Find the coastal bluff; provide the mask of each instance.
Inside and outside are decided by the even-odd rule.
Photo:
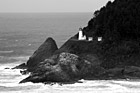
[[[38,63],[37,64],[34,68],[33,66],[34,69],[30,69],[30,66],[27,65],[27,69],[30,73],[31,71],[31,75],[25,79],[24,79],[19,83],[31,82],[36,83],[40,82],[45,83],[55,82],[62,83],[67,83],[76,82],[81,79],[92,80],[97,80],[116,79],[136,79],[140,78],[140,67],[138,66],[139,62],[139,55],[137,55],[137,60],[136,58],[135,60],[136,56],[134,56],[136,55],[125,58],[126,55],[122,54],[117,56],[113,56],[107,55],[102,54],[101,49],[103,42],[93,41],[92,42],[86,41],[81,41],[74,39],[76,38],[75,36],[71,38],[66,42],[58,49],[53,52],[52,56],[51,56],[47,58],[43,60],[45,61],[34,61]],[[121,57],[124,59],[116,59],[116,57]],[[122,43],[122,48],[124,44],[125,43]],[[115,51],[112,51],[112,55],[114,52]],[[121,52],[123,51],[118,51],[118,53]],[[113,63],[108,63],[110,62],[115,62]],[[125,51],[127,50],[125,49],[124,49]],[[110,67],[105,67],[108,66]],[[120,64],[121,62],[121,66]]]
[[[112,2],[110,1],[104,6],[101,9],[94,12],[94,17],[89,21],[87,26],[82,29],[83,33],[88,37],[92,37],[93,39],[92,41],[82,40],[78,40],[78,33],[69,39],[59,48],[57,46],[55,42],[52,38],[48,38],[34,53],[25,64],[23,64],[24,68],[26,67],[28,72],[31,72],[30,76],[20,81],[20,83],[31,82],[36,83],[40,82],[44,83],[55,82],[64,83],[77,82],[81,79],[93,80],[122,79],[140,79],[140,22],[138,21],[140,18],[139,14],[140,8],[140,2],[137,0],[115,0]],[[98,37],[102,37],[102,41],[97,40]],[[23,68],[21,64],[20,67],[15,68]]]

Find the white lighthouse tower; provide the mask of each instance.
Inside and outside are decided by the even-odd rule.
[[[78,40],[86,40],[86,36],[84,35],[83,34],[82,28],[79,28],[79,31]]]

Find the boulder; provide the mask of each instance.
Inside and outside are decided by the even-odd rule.
[[[58,49],[56,43],[53,39],[49,37],[41,46],[37,49],[29,59],[27,62],[27,66],[29,71],[33,71],[34,69],[39,63],[52,56],[54,52]]]
[[[56,56],[52,58],[48,59],[47,59],[43,62],[40,63],[35,71],[33,71],[31,75],[27,78],[21,81],[20,83],[29,82],[35,82],[33,83],[42,82],[60,82],[62,83],[67,82],[71,82],[76,81],[83,78],[86,79],[90,78],[94,78],[100,74],[103,73],[104,69],[96,65],[94,65],[90,62],[81,58],[78,56],[74,54],[63,52]]]

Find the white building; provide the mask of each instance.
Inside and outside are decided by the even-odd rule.
[[[102,41],[102,37],[98,37],[98,41]]]
[[[83,36],[83,31],[80,30],[79,33],[78,40],[86,40],[86,36],[84,34]]]
[[[86,40],[88,38],[87,42],[88,41],[93,41],[93,37],[86,37],[86,35],[83,35],[83,33],[82,29],[79,29],[78,38],[78,40]],[[97,41],[101,42],[99,41],[102,41],[102,37],[98,37],[97,40]]]
[[[88,41],[93,41],[93,37],[88,37]]]

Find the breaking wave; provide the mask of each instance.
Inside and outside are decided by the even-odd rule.
[[[21,75],[20,73],[20,69],[10,69],[22,63],[24,63],[28,60],[29,56],[21,56],[19,57],[9,57],[9,60],[13,59],[16,60],[16,61],[12,63],[0,64],[0,93],[2,92],[3,93],[39,93],[75,93],[111,93],[138,93],[140,90],[140,80],[93,80],[79,80],[84,83],[66,84],[61,85],[59,84],[48,84],[46,85],[41,83],[37,83],[35,84],[30,82],[28,83],[19,84],[20,81],[29,76],[29,74],[27,75]],[[1,56],[0,59],[2,58]],[[4,56],[3,58],[5,58]]]
[[[17,63],[10,63],[12,64],[7,64],[0,66],[0,92],[4,93],[28,93],[47,93],[82,93],[117,93],[138,93],[140,90],[140,80],[128,80],[130,81],[124,80],[93,80],[95,81],[89,80],[80,80],[84,83],[66,84],[62,85],[58,84],[51,84],[53,85],[47,84],[47,85],[40,83],[35,84],[30,82],[28,83],[19,84],[20,81],[25,78],[29,76],[29,74],[27,75],[21,75],[20,73],[20,69],[5,69],[6,67],[10,68],[15,66],[19,64]]]
[[[0,51],[0,53],[13,53],[15,51],[11,50],[9,51]]]

